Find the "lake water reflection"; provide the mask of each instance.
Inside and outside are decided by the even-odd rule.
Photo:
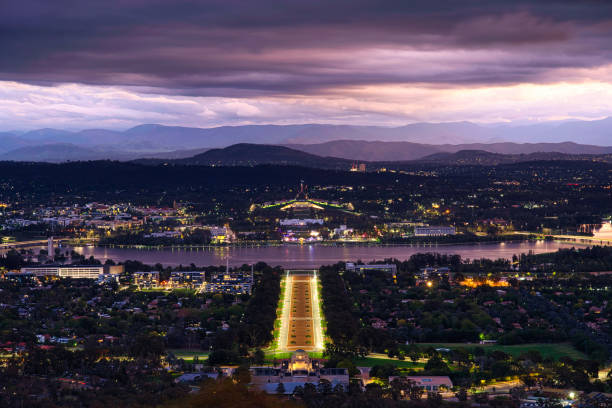
[[[366,262],[388,258],[407,259],[415,253],[434,252],[449,254],[458,254],[465,258],[475,259],[484,258],[502,258],[511,259],[514,254],[527,253],[531,251],[535,253],[553,252],[561,248],[570,248],[578,245],[569,243],[536,241],[532,242],[425,246],[351,246],[289,245],[274,247],[231,247],[176,249],[149,249],[90,247],[76,247],[75,251],[88,257],[92,255],[101,260],[111,259],[115,261],[138,260],[147,264],[161,263],[166,266],[188,265],[192,263],[199,266],[225,264],[228,256],[230,265],[238,265],[254,263],[262,261],[274,266],[278,265],[288,268],[312,268],[341,261],[352,261],[361,260]]]
[[[606,239],[612,239],[612,223],[608,222],[606,222],[601,224],[601,226],[597,229],[593,231],[593,235],[595,238]]]

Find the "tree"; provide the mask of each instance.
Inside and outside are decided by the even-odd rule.
[[[433,407],[439,407],[442,403],[442,395],[438,392],[428,392],[427,395],[427,405]]]
[[[450,373],[450,369],[446,363],[437,355],[436,355],[429,359],[424,368],[425,371],[433,373],[442,375]]]
[[[423,389],[414,382],[411,382],[408,392],[409,394],[409,399],[412,401],[420,401],[422,397],[423,391],[424,393]]]
[[[293,395],[296,397],[300,397],[300,398],[304,396],[304,387],[303,387],[299,385],[294,388]]]
[[[530,388],[536,385],[536,380],[530,376],[528,375],[524,375],[520,377],[521,382],[527,387]]]
[[[245,384],[245,385],[251,382],[251,376],[249,368],[247,365],[241,365],[234,371],[233,378],[236,381],[241,384]]]
[[[207,407],[230,408],[238,407],[283,408],[290,408],[301,406],[295,402],[286,400],[261,392],[253,391],[249,390],[245,384],[235,383],[230,379],[224,379],[219,381],[211,381],[205,382],[199,393],[163,404],[158,405],[163,408],[194,408]]]
[[[402,398],[402,396],[409,390],[411,385],[409,380],[404,377],[397,377],[392,380],[389,385],[391,389],[391,395],[394,400],[398,400]]]
[[[462,387],[461,387],[457,393],[455,395],[460,402],[464,402],[467,401],[468,395],[466,388]]]
[[[383,393],[382,387],[378,384],[374,383],[370,383],[366,385],[365,393],[368,398],[375,399],[379,399],[382,397]]]
[[[303,398],[306,402],[311,401],[316,398],[317,398],[318,392],[317,394],[317,389],[315,385],[311,383],[306,383],[304,386]]]
[[[473,395],[473,397],[474,401],[480,404],[485,404],[489,402],[488,393],[486,392],[481,392],[483,393],[478,393]]]
[[[318,393],[326,395],[327,394],[331,394],[332,392],[332,386],[330,381],[325,379],[321,379],[318,384],[317,389]]]
[[[265,360],[265,354],[259,347],[253,354],[253,363],[259,365],[260,365],[264,364]]]
[[[510,390],[510,394],[513,399],[518,400],[525,398],[527,394],[526,393],[525,389],[522,387],[515,387],[511,389]]]

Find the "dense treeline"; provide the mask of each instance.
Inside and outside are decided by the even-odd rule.
[[[242,330],[248,334],[247,343],[249,347],[261,347],[271,342],[273,338],[274,322],[276,318],[276,310],[278,303],[280,294],[281,268],[272,268],[264,264],[257,266],[257,269],[262,271],[260,280],[246,308]]]
[[[474,259],[472,260],[464,258],[456,254],[443,254],[435,252],[424,252],[411,255],[409,259],[403,261],[393,258],[389,258],[376,263],[391,263],[395,264],[399,273],[408,273],[411,275],[423,268],[430,267],[447,267],[451,268],[453,272],[466,273],[485,273],[506,271],[510,269],[511,264],[509,260],[501,258],[497,259]]]
[[[258,280],[254,292],[247,305],[244,315],[239,324],[219,333],[212,346],[212,351],[209,357],[209,364],[213,365],[220,364],[232,364],[244,362],[249,355],[249,349],[262,347],[271,342],[273,338],[274,322],[276,318],[276,311],[280,294],[280,279],[282,271],[279,267],[273,268],[262,262],[255,265],[257,272]]]
[[[508,271],[512,267],[507,260],[462,260],[459,256],[430,253],[415,255],[405,262],[387,258],[383,263],[394,263],[398,270],[396,280],[388,272],[372,271],[362,274],[346,271],[341,276],[337,272],[345,269],[343,262],[322,269],[335,272],[334,279],[328,277],[328,284],[334,291],[330,296],[336,312],[346,321],[347,310],[359,318],[361,328],[355,333],[344,330],[340,335],[353,335],[350,343],[353,347],[395,355],[402,355],[401,345],[408,342],[441,343],[476,342],[484,338],[506,345],[571,342],[575,347],[593,359],[605,361],[610,358],[611,335],[608,320],[611,309],[608,302],[610,281],[609,275],[595,276],[584,274],[543,275],[538,279],[520,283],[517,279],[509,279],[510,286],[500,288],[487,285],[471,288],[459,285],[465,273],[481,274],[488,269],[487,278],[494,280],[500,277],[496,272]],[[595,248],[588,250],[566,250],[543,256],[552,261],[546,266],[553,269],[576,258],[606,257],[612,253],[611,248]],[[448,267],[454,273],[451,278],[434,274],[429,276],[429,287],[414,279],[421,267]],[[349,301],[333,300],[340,293],[348,297]]]
[[[322,285],[323,310],[327,324],[327,335],[333,342],[326,345],[326,350],[331,359],[335,360],[344,356],[364,355],[369,351],[376,351],[381,352],[388,348],[397,349],[397,344],[386,331],[369,326],[363,326],[361,321],[356,316],[356,312],[351,300],[350,294],[346,290],[343,279],[339,274],[339,265],[333,265],[320,268],[320,278]]]
[[[345,353],[352,352],[356,348],[355,338],[359,330],[359,322],[352,312],[353,308],[351,302],[350,297],[347,293],[342,279],[339,274],[337,269],[333,267],[322,267],[320,270],[320,279],[322,286],[321,294],[323,302],[323,309],[325,318],[327,322],[327,335],[332,339],[334,349],[339,353]]]
[[[31,345],[17,358],[9,359],[0,369],[0,379],[3,385],[0,395],[0,407],[83,407],[104,406],[121,407],[148,406],[151,401],[164,402],[187,394],[188,388],[176,383],[170,374],[163,370],[160,358],[164,354],[163,339],[155,335],[141,334],[116,344],[102,344],[95,340],[86,342],[82,349],[67,349],[62,346],[54,346],[49,349],[44,349],[36,345]]]
[[[568,272],[584,272],[607,271],[612,271],[612,247],[606,246],[595,246],[591,247],[578,249],[574,248],[566,249],[561,249],[556,252],[539,254],[523,254],[517,259],[520,263],[521,269],[526,270],[535,269],[545,271]]]

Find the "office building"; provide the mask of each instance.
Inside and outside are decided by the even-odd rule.
[[[179,287],[192,288],[200,288],[205,282],[205,272],[201,271],[188,271],[182,272],[172,272],[169,281],[169,286],[175,288]]]
[[[133,284],[140,288],[151,288],[159,286],[159,272],[155,271],[150,272],[135,272],[132,274]]]
[[[27,267],[21,268],[21,273],[30,273],[38,277],[48,277],[71,278],[75,278],[98,279],[99,276],[104,274],[104,267],[101,265],[86,266],[88,265],[46,265],[42,266]]]
[[[354,272],[362,274],[368,271],[381,271],[390,273],[395,276],[397,272],[397,266],[394,264],[377,264],[363,265],[352,263],[346,263],[346,271]]]

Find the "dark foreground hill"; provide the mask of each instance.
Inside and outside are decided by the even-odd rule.
[[[307,167],[330,169],[346,169],[350,168],[352,161],[345,159],[319,156],[282,146],[241,143],[220,149],[212,149],[189,158],[173,160],[141,160],[135,161],[146,164],[157,164],[163,162],[178,165],[223,166],[253,166],[266,164],[283,165],[293,165]]]

